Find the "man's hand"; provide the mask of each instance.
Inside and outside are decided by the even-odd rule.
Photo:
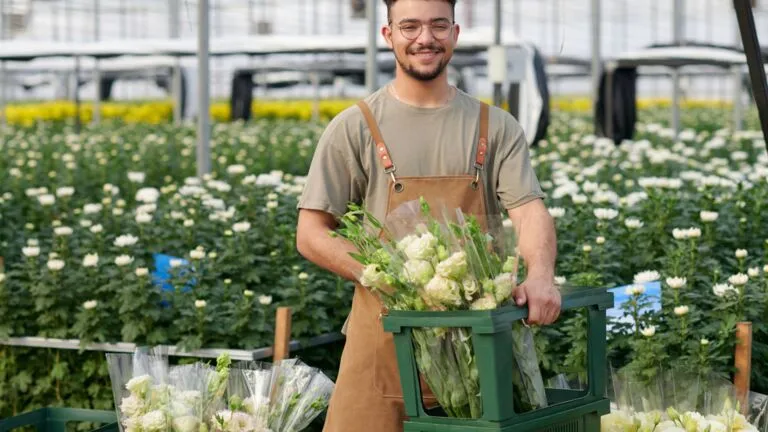
[[[529,318],[525,321],[529,324],[540,325],[546,325],[551,324],[556,321],[559,316],[561,309],[561,295],[552,278],[532,276],[526,279],[523,283],[518,286],[513,294],[516,303],[519,307],[527,304],[529,311]]]

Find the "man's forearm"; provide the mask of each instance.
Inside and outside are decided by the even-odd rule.
[[[543,204],[534,204],[529,208],[524,210],[515,215],[514,221],[518,235],[518,249],[527,266],[527,275],[546,278],[553,278],[557,252],[556,241],[556,233],[553,220]]]
[[[326,231],[316,230],[309,235],[301,236],[297,241],[299,253],[308,260],[319,266],[348,280],[354,281],[358,281],[363,268],[361,264],[348,254],[356,252],[356,248],[348,241],[343,238],[337,236],[333,237]]]

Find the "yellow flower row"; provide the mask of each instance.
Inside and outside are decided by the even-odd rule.
[[[172,118],[173,106],[171,101],[151,101],[147,102],[113,102],[101,104],[101,119],[119,119],[126,122],[156,124],[166,122]],[[59,121],[73,119],[76,112],[75,104],[71,100],[8,105],[5,109],[5,115],[9,124],[29,126],[41,121]],[[252,114],[254,118],[265,118],[311,120],[313,112],[313,103],[309,100],[287,100],[275,101],[255,100],[252,105]],[[587,113],[591,112],[591,99],[584,97],[557,97],[552,100],[551,109],[557,111]],[[324,100],[319,102],[319,116],[325,120],[331,118],[344,109],[354,104],[356,100]],[[731,106],[731,102],[716,100],[705,100],[687,99],[680,104],[683,109],[709,108],[727,108]],[[224,122],[230,120],[230,111],[228,102],[216,102],[210,106],[210,116],[215,121]],[[669,107],[671,102],[670,98],[647,98],[638,100],[638,109],[661,108]],[[93,117],[93,105],[88,101],[84,101],[80,108],[80,117],[83,122],[90,122]],[[506,109],[506,103],[502,106]]]

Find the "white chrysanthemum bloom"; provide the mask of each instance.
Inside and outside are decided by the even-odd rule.
[[[738,273],[729,277],[728,281],[731,284],[738,287],[744,285],[748,282],[749,278],[748,276],[742,273]]]
[[[206,307],[207,303],[205,300],[196,300],[194,304],[196,308],[200,309]]]
[[[243,291],[243,295],[246,297],[253,297],[255,295],[254,291],[246,289],[246,290]]]
[[[491,310],[496,308],[497,304],[495,300],[492,295],[488,294],[476,300],[470,305],[470,310]]]
[[[627,218],[624,223],[627,228],[632,229],[636,229],[641,228],[644,224],[643,222],[636,218]]]
[[[748,254],[747,250],[743,249],[737,249],[735,252],[736,259],[737,258],[744,258],[748,256]]]
[[[600,418],[602,431],[621,431],[632,430],[633,427],[637,427],[634,424],[634,420],[630,414],[624,411],[619,411],[613,410]]]
[[[768,273],[768,264],[766,264],[765,266],[764,264],[763,271],[764,273]]]
[[[166,417],[163,411],[159,410],[153,410],[143,415],[140,420],[141,427],[144,432],[160,432],[166,430]]]
[[[97,253],[92,253],[94,254],[86,254],[84,258],[83,259],[82,266],[85,267],[95,267],[97,266],[99,261],[99,257]]]
[[[300,272],[297,277],[298,277],[299,280],[306,280],[309,278],[309,274],[305,272]]]
[[[655,326],[651,326],[641,329],[641,334],[646,337],[651,337],[655,335],[656,331],[656,330]]]
[[[713,293],[718,297],[723,297],[727,294],[736,291],[736,290],[733,285],[722,283],[720,283],[713,286]]]
[[[184,219],[183,226],[186,227],[190,227],[194,226],[195,223],[194,220],[190,219],[186,219],[185,221]]]
[[[704,338],[703,338],[700,340],[700,344],[705,346],[708,345],[709,345],[710,341],[708,339]]]
[[[595,243],[599,245],[601,245],[605,243],[606,241],[605,237],[603,236],[599,236],[595,239]]]
[[[29,246],[27,247],[23,247],[22,249],[22,253],[27,257],[36,257],[40,255],[40,248],[36,246]]]
[[[592,246],[588,244],[586,244],[582,246],[582,251],[588,253],[592,251]]]
[[[204,259],[206,255],[205,251],[197,249],[190,251],[190,258],[194,260],[199,260]]]
[[[73,230],[71,227],[63,226],[59,226],[54,229],[54,234],[58,236],[69,236],[73,234]]]
[[[121,235],[117,237],[114,241],[114,246],[119,247],[126,247],[135,245],[138,241],[138,237],[128,234],[126,235]]]
[[[564,208],[560,207],[552,207],[554,208],[549,208],[548,210],[550,214],[553,218],[559,218],[564,216],[566,212]]]
[[[75,189],[72,187],[61,187],[56,190],[56,196],[63,198],[68,197],[70,197],[74,195]]]
[[[634,275],[633,282],[636,284],[643,284],[660,280],[660,275],[658,271],[652,270],[646,270],[638,273]]]
[[[103,226],[100,224],[98,224],[91,227],[90,226],[90,231],[95,234],[97,234],[103,232]]]
[[[585,195],[581,194],[574,194],[570,196],[574,204],[578,205],[587,203],[589,198]]]
[[[673,237],[677,240],[683,240],[687,238],[687,230],[683,229],[682,229],[677,228],[673,229]]]
[[[123,415],[128,417],[132,417],[143,410],[145,406],[144,401],[135,395],[137,394],[131,394],[129,397],[123,398],[120,404],[120,410]]]
[[[748,269],[748,276],[753,278],[758,277],[760,273],[760,269],[757,267],[753,267]]]
[[[54,195],[50,194],[43,194],[45,195],[40,195],[37,197],[39,202],[42,206],[52,206],[55,202],[56,201]]]
[[[138,267],[140,268],[136,268],[135,273],[137,277],[144,277],[148,275],[149,273],[149,269],[144,267]]]
[[[641,295],[645,293],[645,286],[641,284],[632,284],[634,285],[627,286],[625,289],[625,294],[630,296],[635,295]]]
[[[65,261],[58,259],[52,259],[47,262],[47,265],[48,269],[55,272],[63,269],[65,265]]]
[[[678,316],[682,316],[686,315],[689,311],[689,307],[684,305],[680,306],[678,306],[674,308],[674,314]]]
[[[435,273],[431,263],[424,260],[409,260],[404,263],[401,277],[409,283],[421,286],[426,285],[431,280]],[[449,277],[444,275],[440,276]]]
[[[145,180],[145,173],[141,172],[129,172],[128,171],[127,176],[130,182],[135,183],[143,183]]]
[[[262,305],[267,306],[271,304],[273,299],[271,295],[260,295],[258,299],[259,303]]]
[[[133,394],[143,398],[144,396],[151,386],[152,380],[151,375],[144,375],[136,376],[129,380],[126,384],[126,388]]]
[[[512,278],[512,273],[502,273],[497,276],[493,281],[494,287],[494,293],[495,299],[499,304],[505,301],[511,296],[515,281]]]
[[[685,230],[685,237],[688,238],[700,238],[702,233],[700,228],[699,228],[692,227]]]
[[[454,253],[444,260],[438,263],[435,269],[435,272],[442,277],[449,278],[456,280],[462,280],[466,273],[468,266],[466,253],[464,251],[460,251]]]
[[[79,221],[80,226],[84,228],[90,228],[93,224],[94,223],[90,220],[86,219],[83,219]]]
[[[150,187],[148,188],[142,188],[137,191],[135,197],[136,201],[144,203],[156,203],[160,195],[160,191],[155,188]]]
[[[199,428],[199,419],[192,415],[183,416],[174,418],[172,422],[173,426],[173,430],[177,432],[197,432]]]
[[[437,237],[428,232],[417,237],[412,241],[408,243],[404,250],[405,255],[410,259],[428,260],[436,255]]]
[[[666,282],[668,286],[672,289],[679,289],[683,287],[687,283],[687,279],[686,278],[678,277],[671,277],[666,279]]]
[[[614,209],[610,208],[599,208],[592,210],[595,217],[601,220],[612,220],[618,216],[618,211]]]
[[[184,263],[184,261],[182,259],[174,258],[169,261],[169,264],[171,268],[177,268],[183,265]]]
[[[460,292],[460,286],[458,282],[435,275],[424,287],[424,295],[428,301],[428,303],[444,305],[460,305],[462,300]]]
[[[710,211],[701,211],[700,214],[700,218],[702,222],[713,222],[717,220],[719,216],[720,215],[716,212]]]
[[[227,167],[227,173],[231,175],[237,175],[245,173],[246,169],[245,165],[239,164],[235,164]]]
[[[121,255],[117,257],[116,257],[114,261],[117,266],[121,267],[129,265],[134,261],[134,257],[127,255]]]
[[[235,232],[240,233],[246,232],[251,228],[251,224],[246,221],[236,223],[232,226],[232,230]]]
[[[135,221],[140,224],[144,224],[148,223],[152,221],[152,214],[148,213],[137,213],[135,217]]]
[[[554,283],[559,286],[561,286],[565,284],[567,280],[565,276],[555,276],[554,279]]]
[[[6,278],[6,275],[4,273],[0,273],[0,284],[4,282]]]
[[[96,300],[90,300],[83,303],[83,308],[87,310],[91,310],[97,307],[98,305],[98,301]]]

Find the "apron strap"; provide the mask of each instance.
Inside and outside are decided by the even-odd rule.
[[[392,178],[393,182],[397,182],[394,175],[396,168],[392,160],[377,124],[369,107],[362,99],[356,104],[361,110],[376,146],[378,155],[385,169],[385,173],[389,174]]]
[[[480,109],[479,132],[478,146],[477,146],[474,165],[475,169],[475,178],[471,186],[476,189],[480,179],[480,172],[483,168],[487,152],[489,120],[489,105],[481,101]]]

